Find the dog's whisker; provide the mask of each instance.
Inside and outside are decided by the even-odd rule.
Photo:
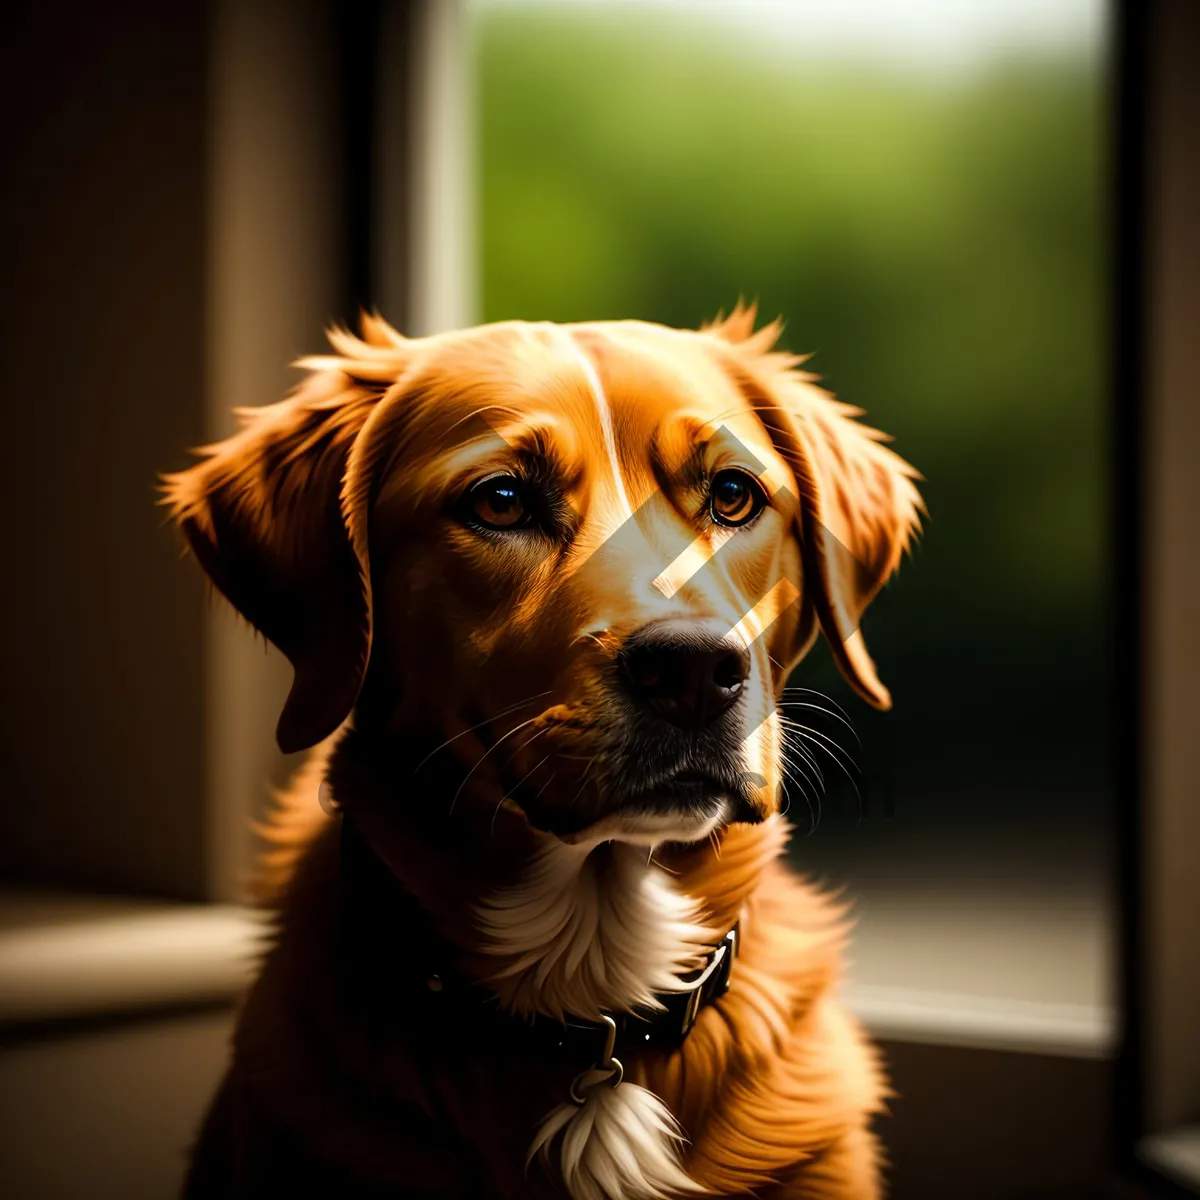
[[[808,789],[804,781],[796,777],[792,772],[789,765],[785,759],[783,766],[785,778],[796,785],[805,801],[809,813],[810,823],[809,834],[815,831],[817,818],[813,803],[810,797]]]
[[[553,727],[549,725],[546,725],[536,731],[525,741],[525,749],[539,738],[550,732]],[[535,720],[538,718],[532,718]]]
[[[505,799],[516,793],[525,782],[553,756],[552,753],[547,755],[525,774],[512,789],[503,796],[493,812],[490,827],[491,836],[495,836],[495,822],[499,812],[503,806]],[[530,743],[538,736],[547,730],[541,730],[530,738]]]
[[[852,718],[847,710],[829,695],[818,690],[794,685],[789,685],[782,690],[785,695],[807,695],[825,702],[853,728]]]
[[[784,718],[787,726],[790,730],[798,734],[806,740],[819,739],[809,743],[815,747],[824,749],[828,755],[840,764],[843,758],[856,773],[860,773],[857,764],[849,752],[833,739],[815,729],[789,718]]]
[[[597,767],[602,767],[602,754],[598,752],[597,754],[593,755],[590,762],[583,772],[580,778],[580,787],[573,799],[572,803],[579,798],[590,781],[590,777]],[[599,789],[600,783],[599,777],[595,781]]]
[[[837,715],[848,720],[848,714],[823,694],[812,692],[808,689],[796,689],[788,687],[780,690],[779,696],[788,698],[780,702],[791,704],[799,704],[803,702],[790,698],[802,695],[813,696],[817,699],[823,699],[828,701],[832,707],[814,706],[830,715]]]
[[[838,745],[834,744],[833,749],[828,745],[815,738],[808,732],[800,730],[792,730],[788,734],[814,769],[824,783],[824,774],[817,762],[816,750],[822,751],[827,760],[834,763],[852,784],[856,784],[856,776],[862,775],[856,762]],[[839,753],[834,755],[834,749]]]
[[[784,770],[785,777],[795,785],[804,799],[810,818],[810,833],[814,831],[819,823],[822,810],[820,791],[802,776],[798,776],[785,765]]]
[[[790,720],[793,724],[797,723],[795,718],[787,716],[790,710],[804,708],[820,713],[844,724],[836,714],[818,705],[789,701],[779,708],[782,720]],[[846,726],[860,749],[862,748],[862,744],[856,733],[850,725]]]
[[[837,756],[828,747],[819,742],[809,741],[809,736],[814,734],[818,737],[823,738],[819,732],[800,725],[795,730],[802,739],[808,741],[813,748],[823,749],[846,777],[855,793],[860,821],[863,808],[861,792],[856,781],[850,771]],[[844,754],[857,773],[858,767],[843,749],[825,737],[823,741],[830,741],[832,746]]]
[[[783,738],[786,749],[796,752],[800,757],[800,761],[791,760],[785,753],[782,762],[785,776],[800,787],[809,809],[811,826],[810,833],[815,831],[821,815],[821,795],[827,791],[827,786],[822,772],[800,737],[784,729]],[[813,798],[816,805],[815,814],[813,802],[809,798],[809,790],[807,785],[811,785]],[[815,772],[815,776],[809,773],[809,768]],[[801,772],[798,778],[796,771]]]
[[[801,769],[814,787],[825,789],[824,776],[811,753],[796,734],[785,733],[782,739],[785,752],[782,760],[787,764]]]
[[[814,785],[818,782],[823,791],[826,787],[824,775],[812,753],[805,744],[802,736],[791,731],[783,730],[782,735],[783,740],[788,749],[796,751],[805,763],[810,766],[815,774]]]
[[[767,655],[769,663],[781,673],[784,675],[784,679],[785,685],[787,676],[784,664],[778,660],[768,651]],[[787,690],[785,686],[784,690]]]
[[[514,796],[519,789],[553,754],[553,750],[547,755],[519,780],[517,784],[505,794]],[[550,726],[545,726],[532,733],[523,746],[526,750],[539,738],[550,731]]]
[[[536,716],[519,724],[502,736],[486,750],[468,772],[456,791],[449,808],[449,813],[452,814],[459,796],[475,772],[488,756],[509,738],[538,719]]]
[[[789,684],[782,690],[787,693],[804,694],[811,695],[826,701],[845,717],[849,718],[847,711],[830,696],[819,690],[799,685]]]
[[[589,764],[580,777],[580,786],[570,804],[572,804],[580,798],[589,781],[589,775],[598,762],[599,755],[594,755]]]
[[[428,761],[436,754],[460,738],[478,730],[512,713],[542,697],[551,694],[549,689],[506,707],[493,715],[447,739],[423,758],[413,772],[414,777]]]
[[[574,645],[585,640],[592,640],[607,656],[612,653],[611,647],[607,645],[601,636],[590,632],[585,632],[578,636],[572,644]]]
[[[828,793],[828,786],[824,774],[820,769],[812,755],[802,745],[793,745],[788,748],[794,750],[798,757],[791,761],[793,765],[802,771],[806,778],[810,781],[815,792],[824,795]]]
[[[838,767],[848,780],[856,798],[856,822],[861,822],[863,807],[861,792],[856,781],[847,768],[836,755],[819,742],[811,742],[804,733],[797,733],[792,736],[799,738],[801,743],[808,742],[813,748],[824,750],[827,755]],[[819,771],[814,756],[803,745],[792,742],[793,746]],[[824,786],[824,776],[821,772],[822,783]],[[851,765],[857,767],[851,760]],[[828,790],[826,785],[824,790]]]
[[[784,705],[789,708],[803,708],[823,713],[846,727],[861,748],[862,744],[853,726],[844,713],[840,713],[816,704],[807,701],[785,700]],[[785,696],[789,689],[785,689]]]

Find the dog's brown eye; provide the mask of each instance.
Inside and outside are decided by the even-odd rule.
[[[478,522],[491,528],[504,529],[519,527],[527,522],[528,510],[522,494],[522,483],[513,476],[493,476],[475,485],[468,494],[469,508],[472,515]]]
[[[745,472],[734,468],[720,472],[713,478],[710,495],[710,512],[715,522],[727,526],[744,526],[761,511],[767,500],[759,484]]]

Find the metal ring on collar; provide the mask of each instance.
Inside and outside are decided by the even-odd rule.
[[[603,1084],[615,1088],[623,1081],[623,1066],[620,1060],[615,1057],[610,1057],[609,1062],[602,1067],[592,1067],[579,1074],[571,1083],[569,1093],[571,1100],[576,1104],[582,1106],[586,1100],[586,1094],[580,1095],[579,1086],[584,1077],[592,1071],[607,1069],[611,1072],[606,1079],[596,1081],[585,1090],[589,1091]]]

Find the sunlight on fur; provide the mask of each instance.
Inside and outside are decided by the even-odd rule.
[[[641,1086],[626,1081],[615,1087],[608,1086],[606,1071],[587,1072],[580,1086],[588,1088],[583,1106],[568,1101],[554,1109],[543,1121],[527,1156],[527,1166],[539,1154],[549,1164],[556,1164],[572,1200],[661,1200],[684,1193],[702,1193],[707,1191],[688,1177],[678,1161],[683,1138],[674,1116],[658,1097]],[[557,1139],[558,1155],[552,1151]]]

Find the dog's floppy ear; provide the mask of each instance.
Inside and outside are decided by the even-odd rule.
[[[195,451],[203,460],[189,469],[162,477],[163,501],[178,522],[196,558],[219,591],[247,621],[287,656],[294,669],[294,681],[277,726],[277,741],[285,753],[305,749],[334,732],[354,706],[366,670],[372,639],[371,588],[366,552],[364,489],[348,485],[355,442],[386,385],[401,371],[402,338],[374,318],[364,317],[364,342],[340,330],[329,335],[340,356],[302,360],[313,372],[287,400],[267,407],[236,410],[242,429],[231,437]]]
[[[739,304],[730,316],[705,328],[730,345],[724,362],[750,400],[777,450],[789,465],[800,489],[798,518],[805,587],[815,615],[844,677],[864,699],[879,709],[889,709],[892,698],[877,673],[859,627],[864,611],[896,568],[919,527],[924,505],[913,482],[921,476],[907,463],[882,443],[887,436],[855,420],[863,411],[841,403],[813,383],[814,377],[795,369],[804,359],[771,350],[782,328],[777,321],[754,333],[755,307]]]

